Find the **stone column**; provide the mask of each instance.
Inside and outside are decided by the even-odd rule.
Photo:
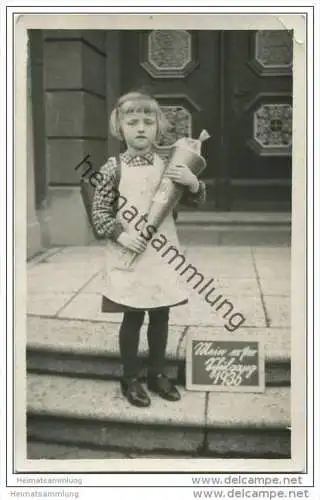
[[[31,90],[30,54],[28,50],[27,75],[27,258],[30,258],[42,249],[40,224],[36,215],[35,200],[35,184],[34,165],[33,142],[33,124],[32,115]]]
[[[99,169],[107,159],[107,142],[108,132],[106,84],[106,32],[102,30],[49,30],[44,33],[44,70],[46,133],[46,161],[48,177],[48,204],[49,226],[51,245],[84,245],[94,240],[81,199],[79,184],[81,172],[75,168],[88,154],[94,169]]]

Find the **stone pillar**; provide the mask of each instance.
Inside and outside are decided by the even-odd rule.
[[[27,258],[30,258],[42,249],[40,224],[36,215],[35,200],[35,186],[34,163],[33,132],[32,108],[31,97],[31,82],[30,59],[30,53],[28,49],[27,76]]]
[[[107,63],[107,76],[106,80],[107,96],[107,112],[109,117],[120,95],[120,63],[121,59],[120,46],[120,40],[121,32],[118,30],[108,30],[106,33],[106,42],[108,50]],[[108,134],[108,156],[119,154],[121,148],[119,140]]]
[[[49,227],[51,244],[68,244],[83,245],[95,240],[88,224],[79,189],[80,171],[74,169],[86,155],[90,155],[90,160],[94,168],[98,168],[107,160],[107,145],[108,129],[106,93],[106,30],[49,30],[44,33],[44,62],[46,133],[46,161],[49,186],[48,191],[48,201]]]

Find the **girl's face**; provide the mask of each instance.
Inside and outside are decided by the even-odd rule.
[[[123,115],[121,122],[121,127],[124,139],[129,149],[133,149],[134,151],[143,152],[149,150],[156,140],[157,132],[157,121],[155,113],[133,112]]]

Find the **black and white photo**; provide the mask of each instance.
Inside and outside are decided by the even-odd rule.
[[[26,117],[26,237],[25,248],[26,286],[24,318],[25,346],[19,357],[25,361],[24,377],[26,382],[25,449],[28,470],[38,470],[50,460],[50,471],[72,470],[82,472],[89,458],[92,470],[118,470],[114,460],[126,471],[141,469],[169,470],[167,464],[177,463],[177,470],[192,470],[192,462],[208,471],[208,460],[218,461],[224,471],[303,471],[305,467],[304,414],[299,414],[300,436],[294,421],[305,390],[294,386],[292,374],[305,370],[304,329],[305,295],[291,284],[304,277],[304,219],[293,227],[296,210],[304,211],[303,184],[305,180],[304,164],[295,164],[295,136],[298,125],[294,87],[297,72],[304,73],[302,57],[298,68],[293,24],[273,23],[273,15],[264,15],[256,22],[230,16],[230,22],[193,20],[182,15],[176,23],[133,14],[127,24],[119,16],[97,27],[76,22],[71,26],[27,25],[24,32]]]

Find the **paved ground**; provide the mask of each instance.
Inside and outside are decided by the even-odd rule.
[[[216,288],[214,294],[222,296],[232,302],[235,311],[245,316],[247,327],[280,328],[290,326],[290,248],[285,246],[269,247],[202,246],[192,245],[185,251],[188,262],[197,267],[206,279],[213,278]],[[101,272],[104,262],[104,255],[102,246],[90,246],[86,247],[69,247],[53,249],[45,255],[28,263],[28,313],[32,315],[98,321],[120,322],[122,316],[118,314],[104,314],[100,312],[102,285]],[[190,304],[172,309],[170,321],[172,325],[222,326],[226,324],[223,314],[207,304],[203,297],[190,289]]]

